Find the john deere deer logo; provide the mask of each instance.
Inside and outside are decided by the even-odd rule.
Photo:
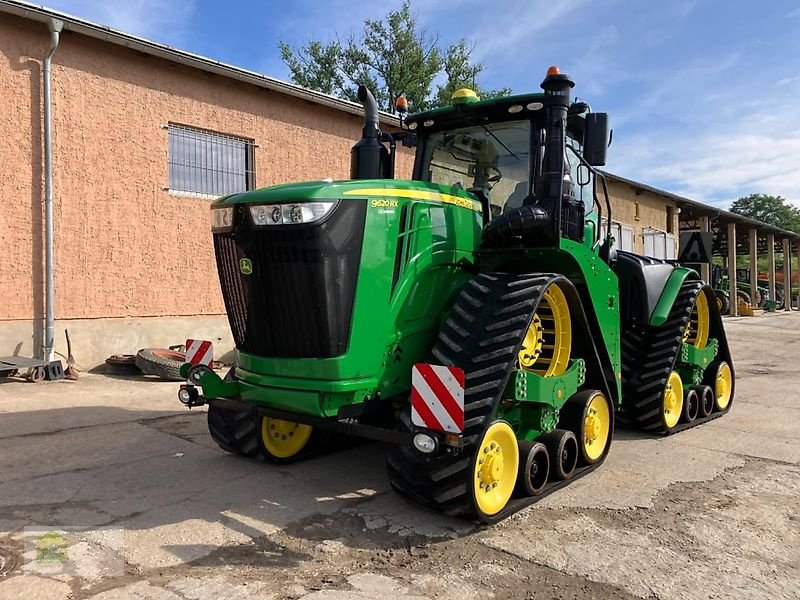
[[[253,266],[251,260],[247,258],[243,258],[239,260],[239,265],[241,273],[245,275],[250,275],[253,271]]]

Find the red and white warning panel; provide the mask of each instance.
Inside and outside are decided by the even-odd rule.
[[[464,402],[465,374],[461,368],[418,363],[413,366],[412,373],[411,415],[413,425],[456,434],[462,433],[464,425]]]
[[[204,365],[212,368],[213,358],[213,345],[211,341],[187,339],[185,344],[186,348],[186,354],[185,361],[193,366],[198,365]]]

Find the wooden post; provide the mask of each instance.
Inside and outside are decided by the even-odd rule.
[[[769,296],[770,300],[774,301],[776,300],[775,287],[775,244],[774,233],[767,233],[768,257],[768,269],[769,291]]]
[[[790,247],[788,238],[784,238],[782,241],[783,259],[784,299],[784,310],[791,311],[792,304],[791,289],[791,258]]]
[[[800,240],[797,240],[797,270],[800,274]],[[797,297],[797,309],[800,310],[800,290],[798,290]],[[798,280],[798,284],[800,284],[800,276],[796,279]]]
[[[709,284],[711,281],[711,267],[710,263],[703,263],[700,267],[700,271],[701,279]],[[710,231],[710,220],[708,216],[704,216],[699,218],[700,224],[700,231],[705,233]],[[713,260],[713,257],[709,256],[709,260]]]
[[[750,292],[751,300],[755,307],[756,301],[758,288],[757,288],[758,268],[758,233],[757,229],[752,228],[749,233],[750,257],[749,273],[750,275]]]
[[[727,256],[730,309],[729,314],[732,316],[738,316],[738,310],[736,288],[737,284],[736,279],[736,228],[735,223],[728,223],[727,239],[728,257]]]

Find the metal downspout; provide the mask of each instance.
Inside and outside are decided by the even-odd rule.
[[[55,19],[50,19],[47,24],[50,31],[50,45],[43,59],[43,98],[45,195],[45,316],[44,359],[48,361],[54,361],[54,273],[53,194],[52,135],[51,114],[52,110],[51,81],[51,59],[59,43],[60,33],[63,27],[63,22]]]

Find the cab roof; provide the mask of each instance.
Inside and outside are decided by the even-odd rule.
[[[503,96],[469,102],[455,102],[451,105],[409,115],[405,120],[405,125],[419,135],[424,135],[428,133],[490,123],[525,120],[544,114],[545,95],[541,92]],[[582,102],[573,102],[570,108],[568,119],[568,130],[582,136],[585,115],[590,108]]]

